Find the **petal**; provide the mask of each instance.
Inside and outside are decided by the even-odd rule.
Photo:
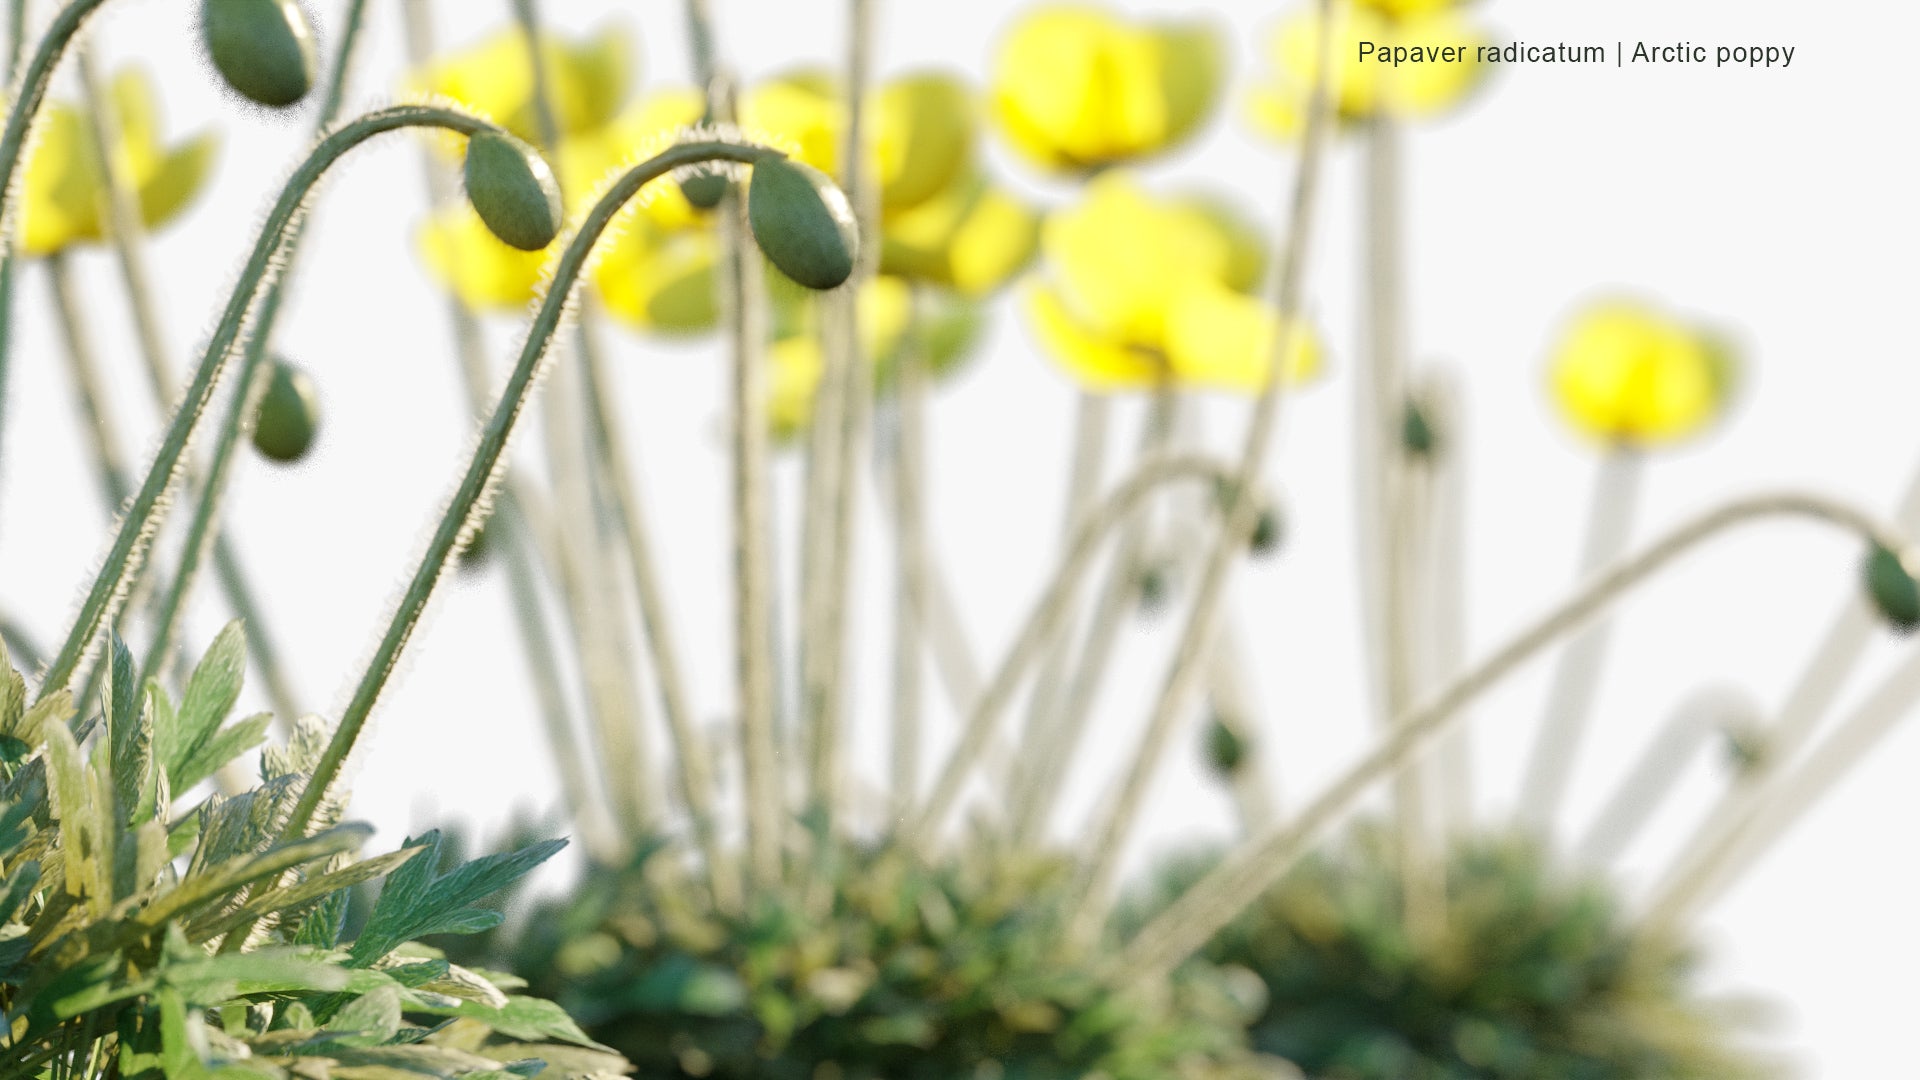
[[[863,353],[872,362],[889,355],[901,344],[911,317],[913,301],[911,289],[903,279],[890,276],[877,276],[863,285],[858,293],[856,314]]]
[[[1150,31],[1161,52],[1160,92],[1166,103],[1166,129],[1164,137],[1168,143],[1180,141],[1198,129],[1212,113],[1219,100],[1225,64],[1221,40],[1213,26],[1203,21],[1166,23]]]
[[[464,303],[477,310],[517,310],[526,307],[536,294],[546,257],[544,253],[515,250],[493,236],[474,211],[463,203],[435,215],[421,230],[418,237],[421,254],[435,278],[448,287]]]
[[[204,133],[173,148],[141,180],[138,193],[143,222],[150,228],[159,228],[177,216],[204,188],[219,149],[219,139],[214,133]]]
[[[777,440],[788,441],[805,430],[810,421],[813,398],[824,368],[820,345],[813,335],[802,335],[773,342],[768,351],[769,370],[768,415],[770,429]]]
[[[1078,318],[1099,334],[1157,350],[1162,345],[1167,303],[1178,287],[1197,279],[1221,279],[1230,255],[1218,234],[1194,215],[1148,197],[1122,173],[1106,173],[1089,185],[1081,205],[1050,216],[1042,228],[1042,245],[1064,297]]]
[[[129,176],[138,177],[151,169],[159,156],[160,122],[157,91],[149,74],[138,67],[129,67],[116,74],[109,89],[114,111],[114,119]]]
[[[563,129],[569,132],[587,131],[605,126],[618,114],[627,96],[634,72],[632,41],[625,28],[617,25],[605,25],[584,42],[568,50],[567,78],[576,96],[573,113],[564,120]]]
[[[809,69],[773,79],[753,89],[740,104],[741,125],[749,132],[765,134],[791,147],[799,160],[831,175],[837,175],[840,144],[846,121],[844,105],[832,75]]]
[[[1074,5],[1048,5],[1034,8],[1017,21],[1001,43],[994,65],[990,102],[992,115],[1016,150],[1043,167],[1059,169],[1090,163],[1079,156],[1098,141],[1093,97],[1100,52],[1118,31],[1112,17],[1098,8]]]
[[[1091,391],[1106,392],[1152,388],[1163,382],[1162,366],[1147,354],[1111,339],[1102,337],[1078,321],[1053,289],[1037,285],[1027,290],[1022,298],[1026,312],[1044,349],[1083,387]]]
[[[1181,213],[1189,216],[1195,227],[1209,231],[1225,249],[1226,256],[1219,279],[1234,291],[1249,292],[1258,286],[1265,274],[1269,247],[1260,225],[1239,206],[1220,196],[1210,193],[1194,193],[1176,200],[1172,205]]]
[[[1483,82],[1490,68],[1477,60],[1457,63],[1419,63],[1384,69],[1375,76],[1382,81],[1385,96],[1402,116],[1431,117],[1456,108]],[[1395,43],[1415,47],[1461,47],[1471,51],[1488,42],[1488,37],[1467,21],[1449,14],[1404,19],[1396,26]]]
[[[1039,219],[1037,213],[978,175],[961,181],[927,202],[889,219],[883,231],[882,271],[954,288],[976,297],[997,289],[1029,263],[1038,245]]]
[[[594,282],[608,310],[636,328],[678,334],[698,333],[712,328],[718,320],[715,268],[718,244],[710,232],[664,233],[638,218],[613,239],[594,269]]]
[[[1198,283],[1181,290],[1170,306],[1167,335],[1169,366],[1176,380],[1185,385],[1257,394],[1264,390],[1270,378],[1282,322],[1268,305],[1218,284]],[[1302,384],[1317,375],[1323,366],[1322,348],[1310,325],[1296,323],[1289,336],[1285,376],[1290,385]]]
[[[976,131],[976,108],[971,89],[957,77],[938,73],[922,73],[895,79],[878,93],[875,151],[883,211],[890,214],[916,206],[952,186],[971,162]]]
[[[44,109],[22,171],[17,229],[22,250],[29,255],[45,255],[61,249],[78,240],[98,238],[101,234],[98,208],[102,184],[101,173],[90,135],[78,110],[57,102]]]

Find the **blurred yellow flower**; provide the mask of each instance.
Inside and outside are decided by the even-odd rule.
[[[89,121],[81,109],[55,102],[44,111],[37,139],[23,167],[17,228],[20,248],[27,255],[48,255],[77,242],[102,240],[106,177]],[[164,225],[185,208],[204,186],[217,149],[218,139],[209,132],[170,146],[161,146],[159,108],[155,86],[145,73],[130,68],[115,75],[109,93],[119,132],[119,169],[134,189],[144,223],[150,228]]]
[[[1059,171],[1086,171],[1135,160],[1164,151],[1193,133],[1213,109],[1222,79],[1223,58],[1219,41],[1207,25],[1199,21],[1140,22],[1124,19],[1108,8],[1091,4],[1050,4],[1033,8],[1017,21],[1003,41],[992,72],[991,113],[1005,137],[1020,154],[1043,168]]]
[[[1438,3],[1342,0],[1336,3],[1331,48],[1333,69],[1331,87],[1336,115],[1343,121],[1360,121],[1381,113],[1413,119],[1436,116],[1458,106],[1484,79],[1488,66],[1475,59],[1475,49],[1489,40],[1475,25],[1445,10],[1450,5]],[[1250,107],[1256,125],[1279,138],[1295,138],[1303,128],[1316,76],[1320,19],[1313,8],[1284,19],[1270,41],[1268,53],[1275,68],[1254,91]],[[1383,49],[1399,46],[1421,49],[1456,47],[1466,50],[1456,62],[1389,63],[1359,59],[1359,44],[1368,41]]]
[[[825,367],[818,331],[816,301],[811,297],[788,294],[784,297],[797,305],[787,309],[785,323],[769,350],[770,369],[768,411],[772,436],[785,442],[808,428],[814,395]],[[879,276],[862,285],[856,301],[856,315],[862,355],[876,373],[901,344],[912,317],[913,296],[909,285],[897,277]]]
[[[523,139],[538,144],[540,135],[534,99],[533,56],[522,31],[512,26],[467,49],[433,61],[410,77],[408,92],[448,97],[490,118]],[[623,29],[608,25],[581,42],[566,41],[552,34],[541,35],[540,48],[559,134],[564,137],[597,130],[612,121],[625,100],[633,73],[630,41]]]
[[[1472,0],[1353,0],[1359,6],[1373,10],[1387,16],[1399,18],[1432,14],[1463,6]]]
[[[534,297],[547,256],[545,251],[524,251],[505,244],[490,231],[472,208],[462,201],[440,210],[418,231],[418,248],[430,271],[468,307],[477,310],[522,310]]]
[[[879,87],[871,98],[873,171],[881,192],[880,208],[884,218],[911,209],[946,191],[970,171],[977,131],[977,108],[972,91],[957,77],[942,73],[922,72],[902,76]],[[800,160],[842,180],[841,155],[848,119],[840,83],[829,73],[808,68],[771,79],[748,90],[741,103],[741,126],[750,134],[763,134],[786,146]]]
[[[1261,391],[1270,374],[1280,326],[1278,313],[1245,292],[1257,284],[1243,248],[1245,226],[1233,227],[1217,205],[1198,201],[1150,198],[1122,173],[1107,173],[1090,184],[1080,205],[1050,217],[1041,231],[1046,277],[1029,288],[1024,305],[1045,348],[1086,388],[1103,391],[1151,388],[1170,384],[1248,392]],[[1309,326],[1295,331],[1283,373],[1292,382],[1305,381],[1321,367],[1321,348]]]
[[[1733,367],[1730,354],[1718,337],[1644,304],[1617,300],[1594,304],[1578,314],[1561,337],[1551,360],[1550,381],[1555,400],[1567,421],[1583,433],[1608,442],[1642,447],[1675,442],[1698,433],[1720,418],[1731,396]]]
[[[967,296],[978,297],[996,290],[1029,264],[1038,246],[1040,217],[1034,210],[982,177],[972,176],[952,185],[941,194],[888,220],[883,228],[881,271],[947,287]]]

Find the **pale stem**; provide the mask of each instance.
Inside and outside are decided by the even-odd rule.
[[[1586,866],[1602,867],[1612,863],[1634,842],[1702,748],[1713,743],[1715,734],[1727,729],[1733,713],[1748,711],[1743,703],[1718,690],[1699,691],[1683,700],[1662,724],[1601,809],[1575,849],[1577,861]]]
[[[16,267],[16,260],[10,243],[0,240],[0,458],[3,458],[7,394],[12,348],[12,305]],[[9,0],[7,10],[7,55],[5,65],[6,85],[12,87],[18,75],[25,45],[26,0]],[[11,237],[11,221],[0,221]]]
[[[739,683],[750,874],[757,887],[770,890],[780,882],[786,798],[773,729],[774,694],[772,647],[773,566],[769,540],[771,530],[766,365],[762,265],[758,253],[752,249],[744,201],[735,189],[722,201],[725,294],[723,307],[731,338],[734,560],[737,672]]]
[[[593,331],[594,305],[589,297],[579,299],[569,344],[581,362],[561,365],[555,392],[546,396],[547,440],[556,471],[559,508],[569,521],[562,540],[577,539],[581,566],[590,570],[594,587],[585,593],[589,642],[584,657],[590,689],[596,687],[594,715],[607,749],[608,787],[626,814],[625,824],[635,842],[652,827],[657,803],[626,612],[617,586],[613,533],[621,534],[640,599],[660,597],[652,566],[645,514],[625,464],[619,417],[602,392],[604,364]],[[512,0],[513,15],[528,48],[535,118],[540,142],[564,191],[558,156],[561,134],[554,109],[535,0]],[[678,665],[670,643],[663,654],[658,634],[647,634],[665,709],[686,707],[679,671],[664,669],[662,660]],[[677,737],[691,721],[682,713],[669,717],[669,730]],[[645,627],[660,626],[664,611],[641,612]],[[691,801],[688,808],[698,827],[708,819]],[[580,434],[581,450],[559,444],[573,434]],[[682,783],[683,794],[701,786]],[[585,411],[587,423],[578,424],[579,410]]]
[[[1121,982],[1166,973],[1203,944],[1289,871],[1327,829],[1340,820],[1375,783],[1388,777],[1443,732],[1467,705],[1559,638],[1580,627],[1625,594],[1707,540],[1741,524],[1781,517],[1803,517],[1838,528],[1897,552],[1907,547],[1899,535],[1853,507],[1818,495],[1785,493],[1754,496],[1730,502],[1687,521],[1647,548],[1602,573],[1391,726],[1382,741],[1285,826],[1245,844],[1142,929],[1117,960],[1112,973]]]
[[[1068,599],[1070,606],[1049,638],[1038,646],[1043,650],[1028,703],[1022,740],[1036,751],[1019,759],[1010,783],[1014,840],[1020,844],[1039,814],[1036,808],[1042,778],[1039,758],[1050,757],[1046,749],[1061,740],[1057,724],[1073,658],[1073,644],[1082,606],[1077,592]],[[1094,508],[1106,469],[1108,432],[1113,408],[1109,396],[1083,391],[1078,396],[1070,448],[1070,460],[1060,533],[1063,549],[1082,515]],[[1127,551],[1129,562],[1137,561],[1137,551]]]
[[[922,759],[923,613],[927,607],[929,559],[923,498],[926,486],[925,444],[927,375],[918,316],[921,298],[916,290],[913,298],[914,314],[896,364],[894,380],[894,433],[891,471],[895,560],[894,665],[890,800],[888,809],[896,828],[904,824],[918,800]]]
[[[1144,463],[1097,506],[1084,515],[1047,586],[964,723],[961,736],[945,762],[936,783],[908,831],[909,842],[923,850],[931,845],[943,819],[958,799],[969,776],[993,738],[1001,715],[1039,654],[1039,644],[1055,633],[1080,583],[1111,533],[1163,486],[1178,482],[1208,481],[1217,484],[1229,481],[1230,468],[1212,459],[1196,455],[1179,455]]]
[[[1140,597],[1140,573],[1147,563],[1152,521],[1150,506],[1142,506],[1123,527],[1103,583],[1097,591],[1083,642],[1064,682],[1051,689],[1046,682],[1037,682],[1027,720],[1028,744],[1020,759],[1026,767],[1015,775],[1018,782],[1010,794],[1014,843],[1027,847],[1045,842],[1051,816],[1070,769],[1119,637]],[[1135,463],[1164,455],[1171,443],[1176,396],[1170,387],[1156,387],[1142,430]],[[1063,661],[1074,660],[1070,633],[1062,633],[1054,655]]]
[[[1262,741],[1263,727],[1257,720],[1257,711],[1244,680],[1244,669],[1236,635],[1223,633],[1213,649],[1209,663],[1209,695],[1216,715],[1241,741],[1245,755],[1229,784],[1244,836],[1258,835],[1271,827],[1277,812],[1265,772],[1265,747]]]
[[[1428,378],[1421,402],[1431,426],[1440,440],[1428,462],[1429,543],[1423,594],[1427,620],[1427,646],[1420,687],[1422,693],[1455,677],[1464,666],[1467,631],[1466,549],[1467,545],[1465,429],[1458,383],[1449,374],[1435,373]],[[1464,717],[1436,747],[1434,772],[1438,806],[1449,832],[1457,835],[1470,829],[1474,811],[1473,748],[1471,720]]]
[[[575,291],[585,263],[610,221],[642,187],[682,166],[719,160],[749,163],[777,154],[764,148],[720,142],[697,142],[678,145],[625,172],[586,216],[555,265],[552,282],[530,326],[523,348],[493,411],[482,430],[472,458],[346,709],[283,832],[288,837],[301,836],[360,734],[453,554],[481,521],[510,436]]]
[[[1682,873],[1664,884],[1649,905],[1648,922],[1655,927],[1671,927],[1712,902],[1776,844],[1785,834],[1844,779],[1911,711],[1920,694],[1920,655],[1913,655],[1881,682],[1836,730],[1810,751],[1797,769],[1774,775],[1744,815]]]
[[[1529,762],[1523,775],[1519,811],[1521,824],[1542,837],[1552,835],[1590,717],[1609,641],[1609,623],[1600,620],[1572,640],[1557,658]],[[1628,448],[1615,448],[1601,460],[1593,491],[1579,570],[1585,576],[1616,559],[1629,543],[1644,473],[1644,459]]]
[[[1260,510],[1257,494],[1261,471],[1276,429],[1285,392],[1287,362],[1298,340],[1305,263],[1330,104],[1326,75],[1331,68],[1332,0],[1320,0],[1316,78],[1298,161],[1274,283],[1274,309],[1280,320],[1266,382],[1249,422],[1241,454],[1230,480],[1222,525],[1207,556],[1163,686],[1149,718],[1144,737],[1090,851],[1070,934],[1080,941],[1092,941],[1105,914],[1125,843],[1152,779],[1190,705],[1191,695],[1204,672],[1231,569],[1256,529]]]

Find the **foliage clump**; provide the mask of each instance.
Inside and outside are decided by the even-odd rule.
[[[189,796],[266,737],[269,716],[227,722],[239,695],[244,656],[237,623],[222,634],[189,679],[177,705],[158,681],[137,682],[132,657],[116,638],[106,660],[102,712],[81,711],[65,689],[33,699],[0,647],[0,1006],[6,1022],[0,1072],[9,1077],[277,1080],[293,1077],[376,1080],[585,1076],[626,1072],[626,1062],[593,1042],[553,1003],[514,993],[524,985],[513,978],[457,965],[413,938],[486,929],[501,916],[476,905],[555,853],[561,842],[540,843],[442,872],[434,833],[383,857],[354,858],[370,829],[338,822],[341,799],[323,800],[310,835],[284,836],[284,824],[327,740],[324,724],[304,719],[287,744],[263,749],[258,784],[232,795]],[[342,940],[350,893],[384,876],[385,884],[357,934]]]
[[[595,1038],[629,1055],[645,1076],[798,1080],[952,1080],[975,1077],[1105,1077],[1114,1080],[1291,1076],[1244,1053],[1239,1030],[1259,1004],[1244,997],[1245,984],[1193,970],[1152,998],[1109,986],[1067,943],[1063,897],[1070,867],[1058,861],[977,860],[931,867],[892,847],[849,847],[814,872],[819,885],[769,891],[739,914],[718,914],[702,890],[657,846],[626,867],[598,867],[565,903],[534,913],[521,940],[506,951],[537,992],[553,993]]]
[[[1672,942],[1641,934],[1622,914],[1605,885],[1560,876],[1537,846],[1514,838],[1478,838],[1460,842],[1447,858],[1444,915],[1436,925],[1415,930],[1405,916],[1406,884],[1394,846],[1383,833],[1365,828],[1307,860],[1212,940],[1201,955],[1206,963],[1251,969],[1267,987],[1266,1003],[1248,1030],[1254,1049],[1292,1061],[1311,1077],[1327,1080],[1732,1080],[1765,1074],[1728,1044],[1731,1010],[1693,994],[1691,955]],[[1208,859],[1190,858],[1171,865],[1125,921],[1158,907],[1200,876]]]

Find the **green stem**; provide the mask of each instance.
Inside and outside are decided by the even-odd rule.
[[[905,340],[902,344],[893,387],[894,415],[892,479],[895,569],[894,642],[894,679],[891,727],[891,810],[896,821],[905,821],[917,802],[922,762],[923,621],[928,596],[929,559],[923,498],[925,486],[925,418],[927,374],[920,316],[922,295],[915,289]]]
[[[540,585],[541,570],[568,581],[572,571],[564,566],[558,540],[536,528],[535,522],[551,520],[520,473],[511,469],[503,476],[497,515],[499,541],[522,647],[571,819],[595,858],[610,859],[621,857],[605,808],[594,801],[585,757],[581,751],[561,677],[559,659],[547,625]],[[492,383],[481,327],[475,314],[457,296],[449,295],[448,306],[459,370],[473,416],[481,416],[489,403]],[[435,37],[428,0],[405,0],[402,20],[409,62],[423,67],[433,55]],[[422,150],[429,203],[438,207],[458,197],[458,187],[446,166],[427,147]],[[562,604],[569,613],[579,610],[568,589],[560,588]],[[577,633],[580,624],[569,621],[569,628]],[[584,650],[576,639],[576,656]]]
[[[264,385],[264,371],[294,258],[304,230],[296,223],[281,248],[284,265],[260,301],[245,346],[238,382],[207,475],[188,479],[200,493],[171,586],[164,595],[142,666],[142,679],[156,675],[173,652],[173,643],[203,560],[211,549],[219,582],[248,639],[249,655],[261,674],[276,714],[288,725],[301,714],[278,660],[278,650],[256,603],[236,551],[220,530],[218,515],[240,438],[246,433]],[[119,140],[103,85],[84,50],[79,59],[92,106],[93,129],[108,180],[113,238],[155,398],[163,409],[169,407],[176,391],[145,260],[144,231],[130,186],[115,162]],[[317,125],[322,132],[336,120],[361,29],[366,0],[350,0]]]
[[[351,148],[380,133],[410,127],[438,127],[468,135],[499,129],[484,121],[440,106],[403,105],[370,113],[340,127],[323,139],[297,170],[276,201],[199,364],[162,439],[159,450],[131,503],[99,572],[40,687],[39,697],[68,687],[73,672],[120,601],[126,581],[137,569],[148,541],[164,517],[165,496],[178,473],[188,443],[230,361],[252,303],[275,274],[278,254],[312,191],[327,169]],[[0,138],[0,176],[6,175],[6,146]]]
[[[1785,493],[1750,497],[1730,502],[1687,521],[1639,553],[1614,565],[1509,639],[1508,643],[1388,726],[1384,739],[1287,824],[1242,846],[1147,925],[1125,948],[1110,973],[1120,985],[1166,973],[1208,940],[1291,869],[1325,831],[1346,814],[1374,783],[1390,776],[1445,731],[1465,707],[1554,642],[1582,626],[1687,553],[1736,526],[1781,517],[1801,517],[1840,528],[1868,542],[1901,552],[1909,546],[1897,533],[1850,506],[1816,495]]]
[[[628,171],[617,180],[586,217],[555,266],[552,283],[535,316],[517,362],[481,434],[470,463],[343,714],[333,736],[283,830],[286,837],[301,836],[358,737],[413,632],[453,552],[484,515],[484,503],[498,469],[509,437],[526,403],[549,346],[564,317],[587,259],[611,220],[643,186],[681,166],[714,161],[753,162],[779,156],[777,150],[720,142],[697,142],[675,146]]]
[[[4,450],[5,418],[11,354],[12,304],[16,264],[9,242],[0,239],[0,451]],[[6,85],[11,87],[18,75],[25,44],[26,0],[9,0],[7,11],[8,50],[5,65]],[[4,227],[8,238],[12,235],[11,223],[0,213],[0,227]]]

